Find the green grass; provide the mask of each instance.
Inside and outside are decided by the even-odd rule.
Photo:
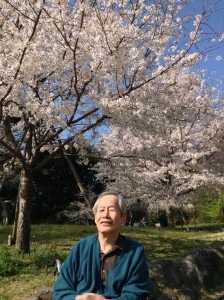
[[[63,262],[73,245],[80,239],[96,232],[95,226],[71,225],[47,225],[33,225],[31,233],[31,251],[29,255],[19,254],[14,247],[7,246],[8,235],[12,232],[12,226],[0,226],[0,300],[24,300],[33,294],[38,287],[45,287],[53,285],[56,279],[54,275],[55,267],[55,259],[59,257]],[[224,224],[214,225],[208,225],[204,225],[196,228],[192,227],[189,231],[178,229],[173,230],[169,229],[160,229],[144,227],[122,227],[121,231],[125,235],[138,241],[144,245],[148,263],[161,259],[172,259],[185,257],[197,250],[207,248],[223,246],[224,238]]]

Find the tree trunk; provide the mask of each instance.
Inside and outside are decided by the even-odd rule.
[[[181,219],[181,226],[183,230],[184,228],[184,224],[186,226],[187,230],[189,230],[187,224],[187,223],[184,216],[183,211],[182,212],[181,208],[179,208],[179,211]]]
[[[0,178],[0,193],[2,190],[4,185],[5,177],[3,174]]]
[[[31,173],[28,173],[23,170],[21,173],[20,178],[20,186],[18,194],[18,209],[19,207],[18,216],[16,234],[16,248],[21,252],[25,253],[29,253],[30,251],[30,236],[31,226],[30,222],[31,206],[32,195],[33,179]]]
[[[74,166],[74,165],[69,157],[64,150],[64,155],[72,172],[74,176],[81,193],[84,198],[87,205],[90,210],[91,208],[91,203],[89,198],[84,187],[78,174]]]
[[[173,228],[175,228],[174,220],[173,211],[172,207],[169,207],[166,211],[167,217],[168,227]]]
[[[15,245],[16,242],[17,230],[18,217],[19,213],[19,194],[17,194],[16,206],[15,213],[13,228],[13,230],[11,240],[11,245]],[[19,187],[18,192],[20,189]]]

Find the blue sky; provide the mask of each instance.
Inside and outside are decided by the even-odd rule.
[[[221,35],[224,31],[224,0],[217,0],[219,1],[213,0],[191,0],[191,5],[190,3],[189,9],[195,9],[195,14],[196,14],[202,11],[204,4],[208,8],[212,8],[212,4],[216,3],[216,7],[214,12],[209,15],[205,25],[203,35],[205,39],[209,38],[213,34],[219,33],[217,34]],[[224,76],[224,38],[221,43],[217,38],[212,41],[210,41],[206,44],[207,50],[211,50],[206,53],[207,59],[200,62],[198,67],[207,70],[206,74],[208,78],[214,75],[216,80],[220,81]],[[215,59],[219,56],[223,57],[220,61]],[[218,45],[219,42],[219,47]]]

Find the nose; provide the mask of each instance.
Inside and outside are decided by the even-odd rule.
[[[109,213],[109,209],[105,209],[103,212],[103,217],[108,217]]]

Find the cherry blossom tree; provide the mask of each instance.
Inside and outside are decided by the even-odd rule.
[[[187,56],[169,72],[169,76],[165,74],[154,84],[147,85],[141,90],[136,91],[124,99],[120,106],[119,110],[113,112],[116,122],[108,135],[102,138],[101,148],[103,159],[98,165],[98,177],[108,176],[108,188],[115,190],[122,191],[124,196],[128,199],[130,204],[139,199],[146,204],[149,210],[155,211],[161,209],[168,211],[172,207],[181,207],[190,203],[189,193],[204,187],[223,189],[224,183],[224,176],[221,165],[217,163],[217,158],[223,146],[224,133],[224,116],[222,100],[217,95],[215,88],[209,89],[203,76],[190,70]]]
[[[14,156],[14,161],[21,169],[16,216],[13,236],[18,250],[28,253],[30,249],[30,217],[33,175],[71,142],[77,146],[82,135],[88,132],[88,137],[97,133],[97,128],[112,116],[111,111],[119,112],[118,106],[127,102],[128,111],[132,112],[137,101],[131,102],[134,98],[130,94],[145,93],[144,86],[153,84],[157,87],[161,76],[167,74],[183,59],[192,62],[199,54],[190,54],[199,43],[203,25],[209,16],[211,8],[205,6],[202,14],[194,16],[191,22],[189,16],[180,13],[187,2],[183,0],[151,1],[135,0],[116,1],[100,0],[66,0],[2,0],[0,4],[0,37],[1,41],[0,58],[0,145]],[[48,156],[38,161],[39,153],[47,150]],[[189,32],[184,31],[184,24],[188,24]],[[136,114],[141,114],[138,107]]]

